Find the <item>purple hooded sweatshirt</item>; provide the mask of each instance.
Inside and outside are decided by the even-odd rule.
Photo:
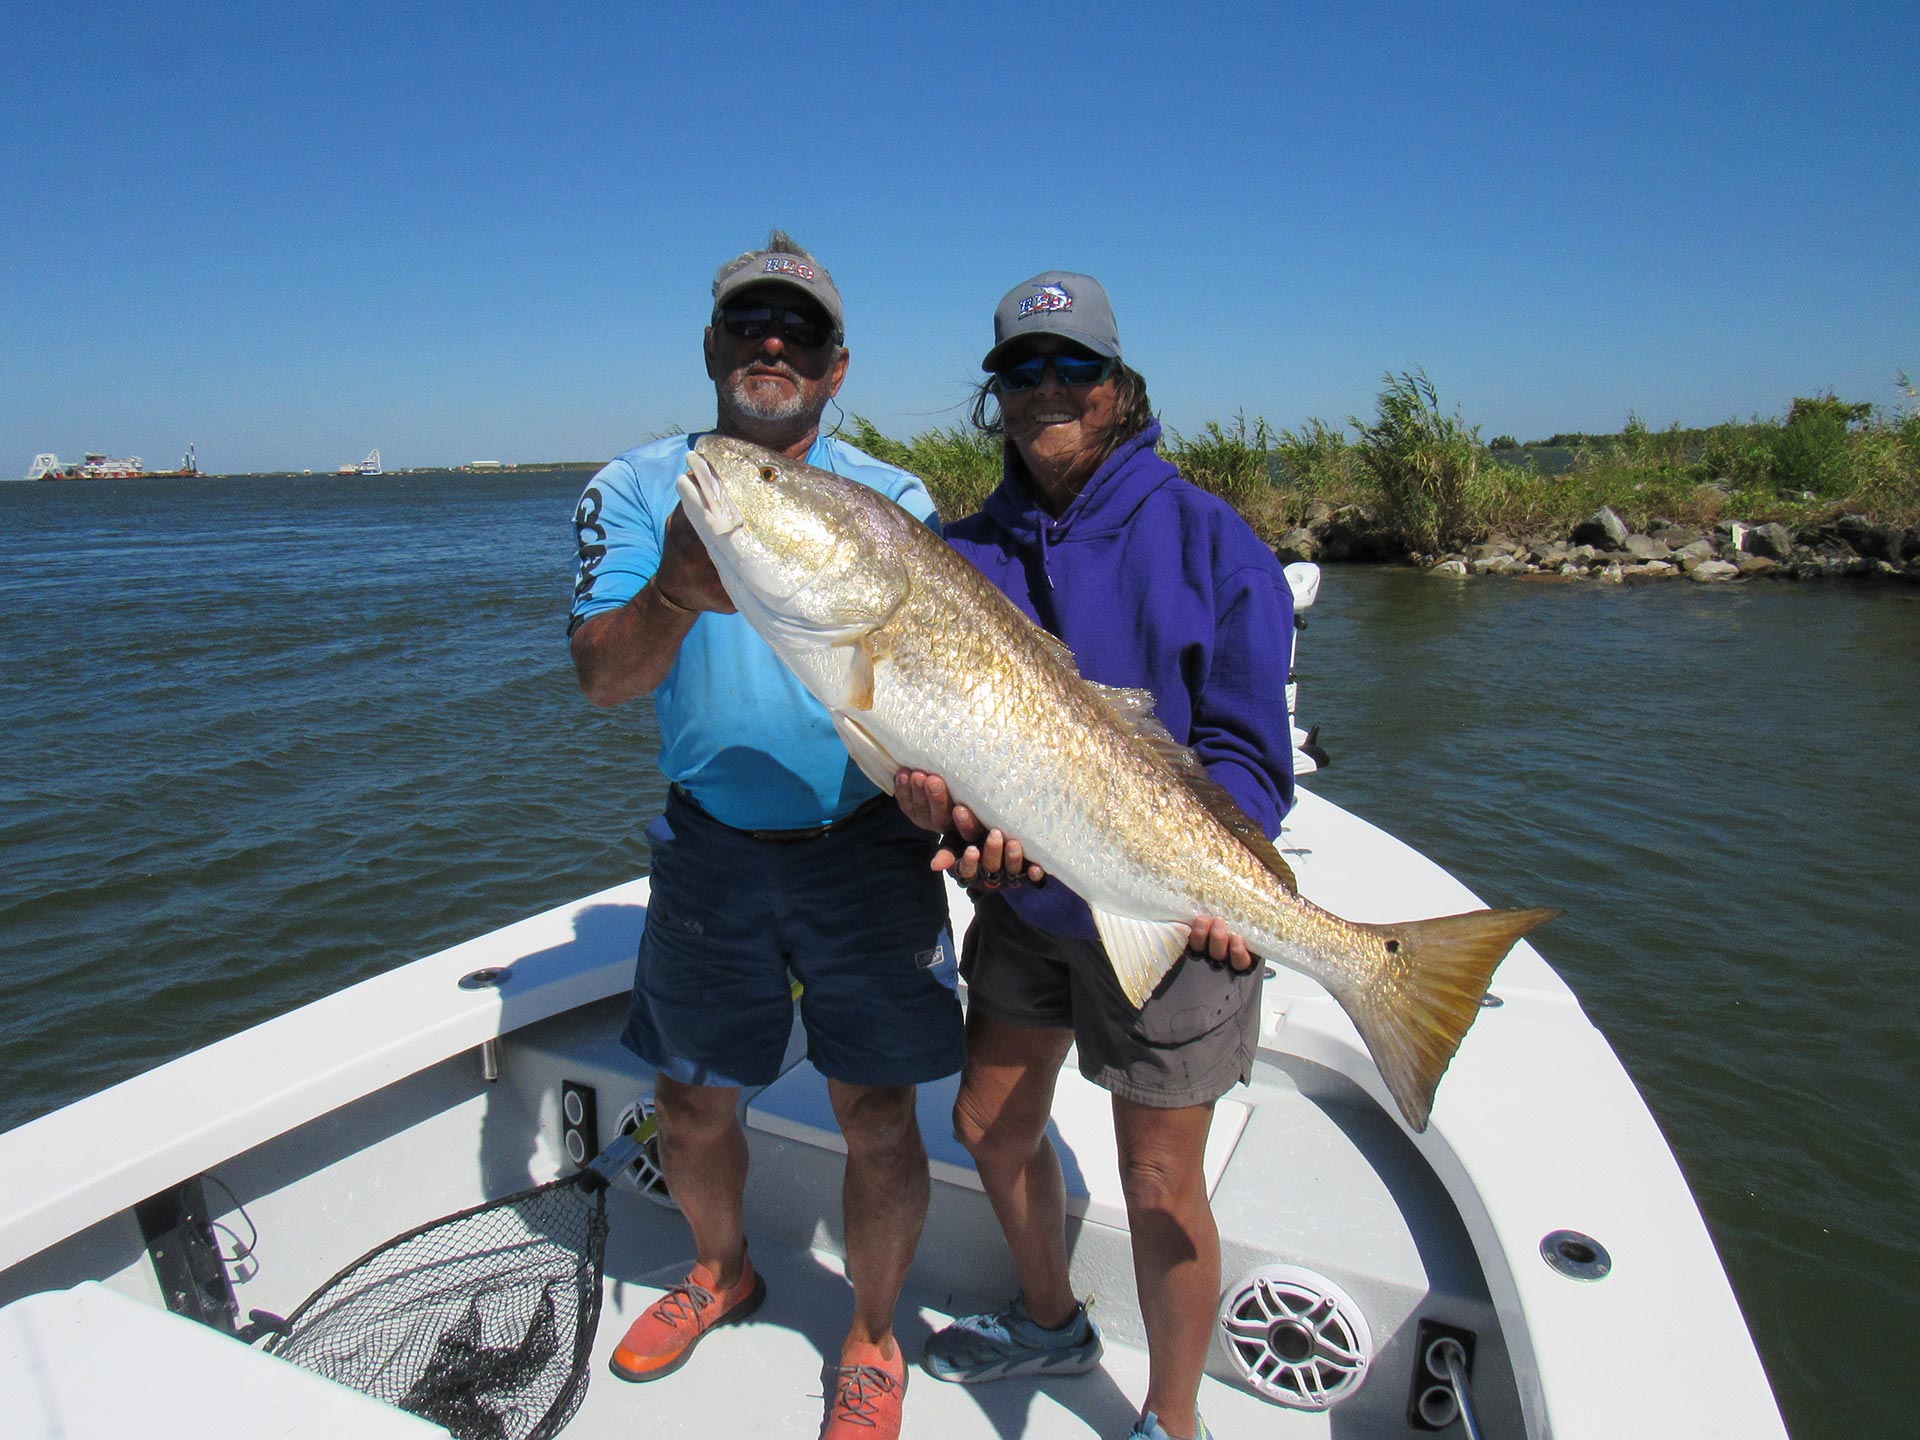
[[[1057,520],[1039,505],[1026,479],[1010,470],[979,513],[947,527],[948,542],[1032,618],[1071,647],[1083,676],[1106,686],[1147,688],[1156,697],[1155,713],[1175,738],[1188,745],[1264,834],[1275,837],[1293,798],[1291,731],[1285,696],[1293,637],[1292,596],[1280,562],[1229,504],[1191,485],[1154,449],[1162,429],[1155,421],[1119,447]],[[1003,892],[1027,922],[1056,934],[1097,938],[1086,903],[1055,878],[1045,885]]]

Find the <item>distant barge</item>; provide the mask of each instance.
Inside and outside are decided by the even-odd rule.
[[[177,470],[148,471],[140,457],[112,457],[102,453],[87,453],[80,463],[63,463],[56,454],[48,453],[37,455],[25,478],[29,480],[145,479],[197,477],[200,473],[194,445],[190,443]]]

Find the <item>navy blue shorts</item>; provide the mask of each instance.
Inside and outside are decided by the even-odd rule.
[[[798,1005],[808,1040],[807,1058],[828,1078],[870,1087],[917,1084],[958,1072],[965,1060],[964,1032],[943,879],[928,867],[938,840],[909,822],[891,800],[856,813],[823,835],[796,842],[765,841],[716,821],[675,790],[663,817],[647,828],[652,850],[651,896],[623,1043],[659,1072],[693,1085],[760,1087],[777,1079],[793,1023],[792,980],[805,986]]]

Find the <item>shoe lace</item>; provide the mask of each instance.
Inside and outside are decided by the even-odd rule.
[[[884,1368],[872,1365],[835,1366],[839,1378],[835,1401],[836,1419],[869,1428],[877,1428],[879,1401],[898,1390],[900,1382]]]
[[[962,1317],[946,1333],[945,1345],[950,1347],[950,1357],[964,1364],[985,1364],[1004,1357],[1005,1351],[1055,1347],[1081,1343],[1077,1338],[1079,1317],[1085,1313],[1086,1305],[1080,1306],[1066,1324],[1050,1330],[1039,1326],[1026,1310],[1023,1297],[1017,1297],[1001,1310]]]
[[[704,1287],[689,1282],[669,1289],[656,1304],[655,1311],[661,1321],[671,1327],[677,1328],[685,1321],[698,1322],[703,1312],[714,1305],[716,1297],[713,1292]]]

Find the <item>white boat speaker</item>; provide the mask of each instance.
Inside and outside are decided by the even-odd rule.
[[[619,1172],[619,1178],[645,1197],[666,1208],[679,1209],[669,1192],[660,1164],[657,1131],[643,1143],[640,1155]],[[626,1135],[653,1119],[655,1107],[651,1095],[642,1095],[624,1109],[616,1122],[615,1131],[616,1135]]]
[[[1337,1404],[1362,1386],[1375,1352],[1370,1330],[1359,1306],[1333,1280],[1308,1269],[1286,1265],[1268,1265],[1250,1271],[1224,1293],[1217,1322],[1225,1350],[1245,1382],[1262,1398],[1290,1408],[1319,1411]]]

